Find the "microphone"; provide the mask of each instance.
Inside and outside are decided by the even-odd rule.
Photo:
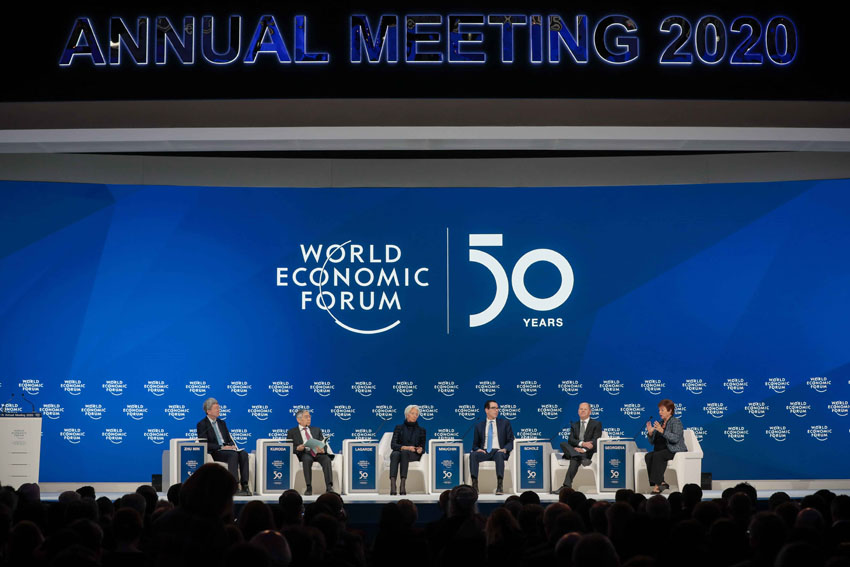
[[[13,392],[12,394],[9,399],[8,399],[3,403],[2,408],[2,412],[5,413],[6,411],[6,406],[12,401],[13,401],[15,395]]]
[[[379,432],[381,431],[388,422],[390,420],[381,420],[381,423],[379,427],[373,434],[374,439],[377,440]]]
[[[30,404],[32,411],[32,413],[36,413],[36,410],[34,405],[32,401],[31,401],[26,398],[24,393],[22,392],[21,396],[24,401]]]
[[[473,422],[467,429],[460,438],[462,440],[465,438],[475,425],[477,423]]]

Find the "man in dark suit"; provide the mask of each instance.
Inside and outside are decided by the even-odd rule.
[[[495,461],[497,480],[496,494],[504,494],[503,487],[503,480],[505,463],[513,447],[514,436],[509,420],[498,417],[499,411],[499,404],[494,400],[487,400],[484,407],[486,416],[485,420],[477,423],[474,427],[473,445],[469,464],[473,490],[478,491],[478,473],[480,461]]]
[[[567,442],[561,442],[561,448],[564,454],[564,459],[571,461],[562,487],[572,487],[572,482],[581,464],[588,467],[597,449],[597,442],[602,434],[602,425],[600,421],[590,418],[591,408],[589,403],[583,402],[579,406],[578,412],[579,420],[571,424],[570,434]]]
[[[235,495],[239,496],[252,496],[249,487],[249,455],[243,450],[238,449],[230,434],[225,422],[219,419],[220,405],[214,398],[208,398],[202,405],[207,416],[197,423],[197,438],[207,440],[207,450],[214,460],[227,463],[228,471],[240,482],[241,488]]]
[[[322,441],[324,437],[320,428],[311,426],[311,415],[309,410],[302,409],[296,412],[296,419],[299,426],[288,430],[287,437],[293,441],[296,456],[302,464],[306,487],[304,495],[312,495],[312,465],[314,461],[320,463],[323,473],[327,492],[334,492],[331,460],[335,457],[323,448],[310,449],[305,447],[305,442],[310,439]]]

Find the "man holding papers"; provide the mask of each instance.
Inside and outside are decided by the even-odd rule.
[[[295,447],[295,454],[302,464],[306,487],[304,495],[312,495],[312,465],[314,461],[318,462],[322,468],[327,492],[334,492],[331,460],[333,456],[327,451],[327,444],[320,428],[311,426],[311,415],[309,410],[302,409],[296,412],[296,419],[299,426],[288,430],[287,435],[288,439],[292,440]]]
[[[235,494],[239,496],[252,496],[249,487],[249,455],[243,450],[239,450],[232,438],[225,422],[219,419],[220,406],[216,399],[208,398],[203,405],[206,416],[197,425],[197,438],[207,440],[207,450],[214,460],[227,463],[228,470],[240,483],[241,489]]]

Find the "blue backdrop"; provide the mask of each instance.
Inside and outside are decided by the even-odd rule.
[[[490,396],[498,400],[518,435],[562,439],[580,401],[587,401],[612,435],[636,436],[663,396],[673,399],[686,427],[695,427],[705,452],[703,468],[719,478],[846,478],[850,364],[850,181],[841,180],[754,184],[575,188],[333,189],[122,186],[4,182],[0,188],[0,395],[17,412],[31,409],[20,392],[44,415],[42,481],[124,481],[145,479],[160,469],[160,452],[171,438],[192,436],[206,397],[216,396],[238,441],[251,449],[259,438],[284,436],[298,407],[312,407],[314,424],[333,434],[332,445],[339,452],[342,439],[391,430],[409,403],[419,404],[429,437],[464,435]]]

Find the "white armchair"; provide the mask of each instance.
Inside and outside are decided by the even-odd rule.
[[[584,466],[580,466],[573,481],[572,486],[575,490],[585,493],[600,493],[599,487],[600,478],[599,474],[600,466],[600,460],[595,453],[590,465]],[[570,461],[563,458],[563,452],[552,452],[550,456],[550,472],[551,486],[553,490],[559,490],[563,483],[569,467]],[[601,439],[608,439],[609,435],[604,429],[601,435]]]
[[[703,457],[703,452],[694,432],[690,429],[684,429],[684,438],[688,451],[675,453],[674,457],[668,464],[665,472],[664,479],[670,486],[672,490],[680,491],[685,484],[693,483],[699,485],[701,481],[701,464]],[[637,452],[634,456],[635,492],[648,493],[650,489],[648,478],[648,473],[645,461],[646,452]]]
[[[430,455],[424,452],[420,460],[409,463],[408,474],[406,484],[406,490],[408,494],[415,493],[429,494],[430,480]],[[379,494],[389,494],[390,490],[389,476],[390,460],[392,452],[391,444],[393,432],[387,432],[382,435],[378,450],[378,482],[377,486]]]
[[[480,494],[495,492],[497,485],[497,480],[494,461],[483,461],[479,463],[479,474],[478,479]],[[510,452],[509,458],[505,461],[505,470],[503,480],[503,489],[506,494],[512,494],[516,493],[514,478],[514,463],[516,450]],[[464,453],[464,473],[466,479],[471,479],[471,475],[469,466],[470,456],[470,452]]]
[[[332,477],[335,491],[342,493],[343,469],[343,454],[334,454],[329,444],[327,447],[329,453],[335,455],[331,462],[332,464]],[[321,466],[318,462],[313,462],[312,467],[312,480],[313,494],[316,495],[326,492],[326,486],[323,472]],[[294,451],[291,458],[295,461],[292,465],[296,468],[292,483],[292,488],[302,494],[306,489],[306,485],[302,463],[298,461]]]

